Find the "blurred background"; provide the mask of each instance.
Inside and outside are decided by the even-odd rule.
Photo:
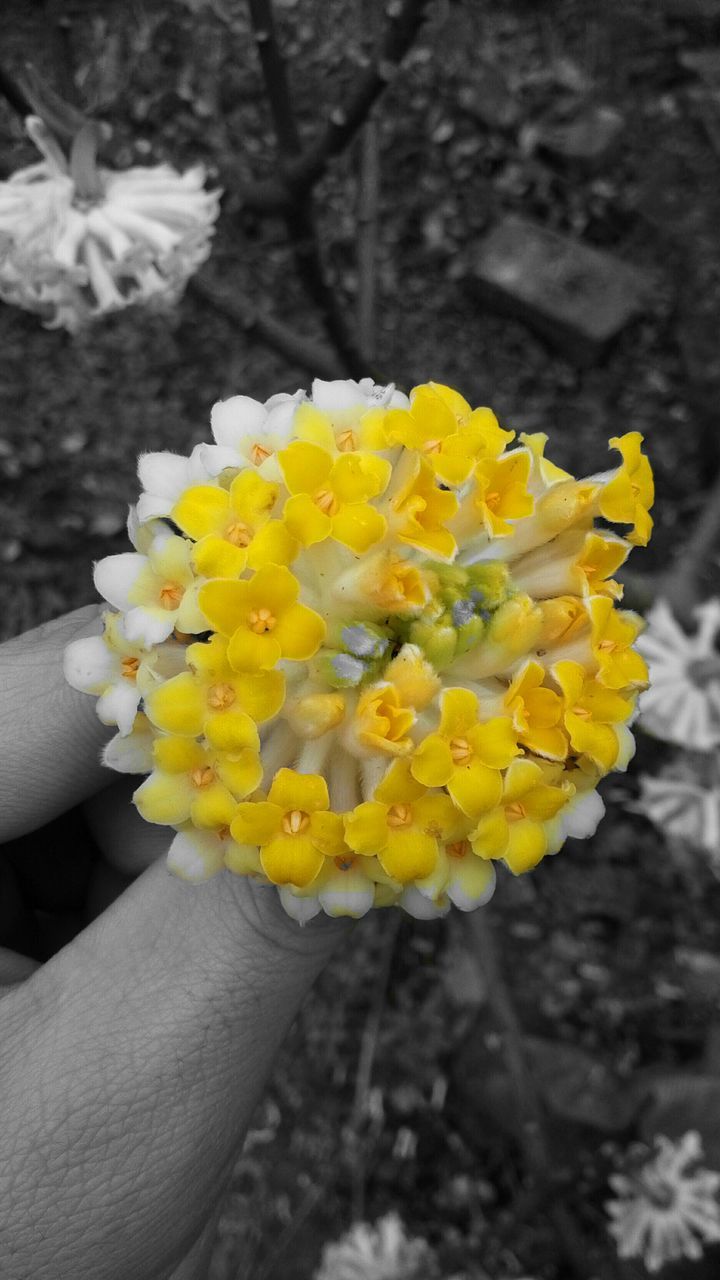
[[[37,317],[0,304],[0,632],[5,638],[94,598],[91,561],[126,548],[126,507],[136,496],[135,455],[146,449],[185,452],[208,436],[212,402],[241,392],[258,398],[311,385],[312,377],[373,377],[405,389],[430,379],[456,386],[472,404],[491,405],[505,428],[550,433],[552,458],[579,475],[606,467],[608,436],[643,431],[657,479],[656,533],[649,549],[635,554],[627,602],[646,606],[701,523],[698,584],[674,597],[684,610],[716,591],[717,432],[720,366],[720,0],[425,0],[275,1],[275,20],[306,167],[278,144],[252,18],[266,7],[235,0],[5,0],[0,16],[1,64],[12,81],[32,66],[63,99],[113,127],[103,159],[114,167],[168,161],[180,170],[200,160],[224,195],[211,258],[170,316],[135,306],[76,335],[43,329]],[[303,1010],[252,1129],[219,1225],[212,1280],[308,1280],[326,1244],[356,1222],[394,1212],[432,1248],[417,1274],[478,1280],[643,1277],[642,1262],[619,1262],[607,1230],[608,1176],[635,1142],[700,1128],[708,1167],[720,1170],[720,889],[711,860],[681,840],[662,837],[634,807],[642,769],[658,772],[668,748],[642,736],[632,771],[604,786],[609,813],[591,844],[573,843],[526,878],[502,877],[491,910],[495,941],[466,937],[455,916],[433,925],[381,912],[362,922]],[[16,110],[0,99],[0,178],[37,159]],[[711,1248],[703,1260],[667,1266],[667,1277],[719,1275],[720,1259]],[[364,84],[372,111],[347,112]]]

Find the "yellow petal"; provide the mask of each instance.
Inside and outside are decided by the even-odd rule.
[[[238,578],[245,568],[248,560],[248,553],[246,548],[236,546],[222,537],[211,535],[196,544],[192,556],[194,567],[199,575],[210,578]]]
[[[192,795],[184,775],[156,771],[134,792],[133,801],[142,817],[147,821],[167,825],[177,825],[186,821],[190,815]]]
[[[315,774],[303,774],[287,768],[282,768],[276,773],[269,791],[269,800],[280,808],[283,813],[295,810],[311,813],[329,808],[329,798],[327,784],[324,778]]]
[[[300,544],[283,521],[277,520],[270,520],[256,533],[247,550],[247,562],[250,569],[258,569],[266,564],[289,565],[299,553]]]
[[[317,445],[301,441],[296,441],[277,454],[279,463],[287,488],[291,494],[307,493],[312,495],[325,482],[331,473],[333,462],[330,453]]]
[[[315,848],[309,836],[280,834],[262,847],[260,857],[262,867],[269,880],[275,884],[292,884],[298,887],[303,887],[311,883],[323,866],[324,856]]]
[[[543,857],[547,851],[547,836],[542,826],[529,820],[521,820],[510,824],[508,844],[504,854],[504,860],[511,871],[515,874],[520,874],[534,867]]]
[[[429,787],[444,786],[449,780],[453,773],[455,767],[447,741],[438,734],[430,734],[419,745],[411,763],[411,771],[414,778],[423,785]]]
[[[296,604],[289,607],[280,617],[272,634],[280,646],[284,658],[300,661],[306,660],[315,654],[324,640],[326,632],[326,625],[321,615],[304,605]]]
[[[362,554],[384,537],[387,527],[386,519],[372,506],[366,503],[344,506],[331,520],[332,536],[358,554]]]
[[[232,683],[242,707],[256,722],[261,723],[277,714],[283,705],[285,698],[285,677],[279,670],[255,672],[251,675],[243,674],[234,675]]]
[[[187,737],[179,737],[171,736],[156,739],[153,748],[153,757],[157,768],[164,772],[173,773],[186,773],[206,763],[206,754],[201,746]]]
[[[152,723],[167,733],[197,737],[202,731],[207,709],[205,690],[205,686],[188,672],[177,675],[156,688],[144,698],[144,709]]]
[[[205,736],[212,747],[221,752],[237,752],[246,747],[260,748],[255,722],[244,711],[228,710],[209,715],[205,722]]]
[[[198,599],[199,606],[213,630],[229,638],[245,622],[251,607],[249,600],[249,583],[245,581],[216,580],[205,583],[200,589]]]
[[[232,820],[236,809],[236,801],[224,785],[216,783],[196,790],[193,795],[190,809],[190,813],[193,824],[200,829],[218,830],[228,826]]]
[[[468,765],[456,769],[447,785],[449,793],[457,806],[470,817],[474,817],[497,806],[502,798],[503,790],[502,776],[498,770],[489,768],[477,760],[472,760]]]
[[[429,876],[433,870],[438,856],[438,844],[436,838],[412,826],[407,828],[388,828],[387,844],[378,853],[379,861],[386,872],[401,884],[405,884],[418,878]]]
[[[494,770],[505,769],[520,752],[517,743],[517,736],[509,716],[498,716],[470,730],[469,740],[478,759],[485,765]]]
[[[395,803],[407,803],[418,798],[425,793],[425,787],[412,776],[410,762],[406,760],[398,760],[393,763],[385,776],[375,790],[375,797],[384,804],[391,805]]]
[[[308,494],[298,494],[288,499],[284,506],[283,517],[289,533],[301,546],[310,546],[330,536],[332,528],[332,519],[317,506]]]
[[[192,538],[196,540],[221,530],[227,519],[230,503],[229,496],[225,490],[210,486],[194,486],[183,493],[175,504],[170,513],[170,519]]]
[[[216,763],[217,776],[222,783],[236,799],[243,799],[256,790],[262,780],[263,768],[257,748],[248,746],[235,751],[231,754],[219,757]]]
[[[234,669],[239,672],[268,671],[274,667],[283,655],[280,645],[272,634],[259,635],[245,628],[240,628],[231,637],[228,648],[228,657]]]
[[[275,804],[265,801],[241,802],[236,808],[234,817],[230,825],[232,837],[238,844],[261,845],[265,844],[279,832],[283,815],[283,811]]]
[[[388,837],[387,814],[387,805],[374,801],[360,803],[351,813],[345,815],[345,838],[347,843],[355,852],[365,855],[376,855],[386,844]]]

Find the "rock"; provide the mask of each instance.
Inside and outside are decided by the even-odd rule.
[[[697,75],[709,88],[720,88],[720,47],[692,50],[686,50],[680,53],[679,60],[683,67]]]
[[[463,109],[478,120],[488,129],[504,131],[513,129],[518,123],[520,116],[520,110],[517,100],[513,96],[505,79],[497,69],[487,64],[480,67],[479,78],[476,82],[461,89],[458,95],[458,100]]]
[[[702,27],[720,25],[720,0],[660,0],[658,7],[661,13],[670,20],[682,21],[689,25],[698,25]]]
[[[541,124],[537,127],[535,144],[537,149],[553,160],[568,165],[577,165],[590,172],[595,172],[616,154],[625,123],[625,119],[620,112],[607,105],[591,104],[566,122]]]
[[[571,362],[584,366],[598,362],[612,339],[635,317],[645,311],[654,289],[648,273],[581,242],[509,214],[480,243],[477,256],[468,276],[468,284],[486,304],[527,324],[559,348]]]

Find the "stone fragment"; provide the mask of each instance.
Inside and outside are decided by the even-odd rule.
[[[472,85],[467,85],[459,91],[458,100],[464,110],[479,121],[487,129],[504,131],[513,129],[519,121],[520,109],[517,100],[513,96],[505,79],[497,69],[489,65],[479,67],[478,78]]]
[[[600,104],[591,104],[566,121],[540,123],[536,133],[536,147],[552,159],[561,163],[578,165],[589,171],[596,171],[616,153],[625,125],[625,120],[622,114],[612,107]]]
[[[599,362],[609,342],[634,318],[645,310],[654,290],[648,273],[624,262],[606,252],[591,248],[576,240],[510,214],[497,224],[481,242],[467,282],[486,304],[529,325],[556,346],[572,362],[582,366]]]

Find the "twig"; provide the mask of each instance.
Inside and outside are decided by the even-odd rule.
[[[216,311],[240,327],[249,338],[256,338],[294,364],[312,374],[330,380],[342,377],[343,370],[331,351],[309,339],[301,336],[284,324],[249,304],[236,295],[227,296],[203,279],[195,277],[187,290],[199,298]]]
[[[336,350],[345,374],[356,378],[367,372],[365,357],[358,347],[349,329],[336,292],[326,280],[319,244],[319,238],[308,187],[303,191],[296,190],[289,176],[288,160],[299,153],[300,140],[290,98],[284,59],[279,45],[271,0],[249,0],[250,13],[260,58],[263,75],[281,158],[281,173],[287,192],[287,201],[283,212],[299,275],[304,287],[315,305],[328,336]]]
[[[0,93],[12,108],[23,120],[29,115],[33,115],[33,107],[29,99],[21,87],[5,68],[0,67]]]
[[[429,0],[387,0],[388,21],[380,48],[369,67],[364,71],[342,105],[331,111],[325,130],[313,145],[284,169],[284,183],[247,185],[239,191],[245,207],[266,210],[270,208],[280,209],[288,201],[289,195],[308,192],[324,173],[330,160],[345,150],[367,119],[374,105],[391,82],[425,18]]]
[[[350,1129],[357,1139],[366,1113],[381,1023],[386,1004],[390,974],[401,918],[399,912],[394,912],[388,924],[388,931],[384,939],[380,965],[375,981],[373,999],[364,1028],[359,1052],[353,1103],[350,1121]],[[365,1202],[366,1160],[358,1149],[354,1164],[352,1197],[353,1205],[353,1220],[358,1221],[364,1217]]]
[[[280,49],[275,22],[272,0],[249,0],[250,14],[275,131],[281,155],[285,157],[298,154],[301,149],[301,141],[291,101],[284,58]]]
[[[380,176],[378,149],[378,124],[372,117],[363,128],[362,141],[357,220],[358,226],[358,296],[357,319],[359,343],[368,356],[372,357],[375,346],[375,327],[376,259]]]
[[[549,1156],[542,1106],[524,1050],[521,1029],[511,995],[498,962],[489,911],[485,908],[463,918],[471,949],[486,976],[489,1005],[502,1032],[504,1058],[514,1091],[519,1120],[519,1139],[526,1166],[541,1188],[551,1188],[553,1180],[552,1164]],[[588,1274],[589,1247],[569,1214],[550,1189],[546,1211],[553,1225],[565,1258],[580,1280]]]

